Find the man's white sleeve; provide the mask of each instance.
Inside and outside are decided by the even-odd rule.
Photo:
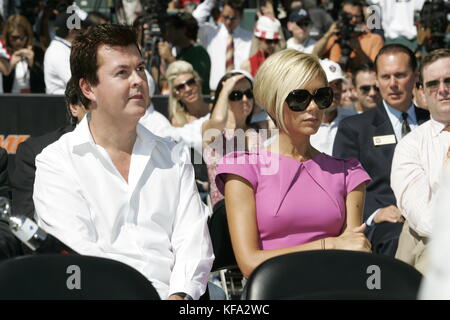
[[[205,292],[214,257],[207,223],[208,215],[207,207],[202,203],[195,184],[193,167],[189,159],[188,151],[184,147],[180,168],[181,180],[179,193],[180,199],[174,222],[172,238],[172,247],[175,257],[175,264],[172,271],[170,282],[169,295],[178,292],[183,292],[189,294],[193,299],[197,299]]]
[[[430,209],[431,201],[431,189],[428,177],[420,160],[419,156],[421,151],[418,146],[413,145],[417,141],[411,136],[407,136],[399,142],[395,150],[392,164],[391,177],[391,186],[397,200],[397,206],[408,221],[411,227],[421,236],[428,237],[431,233],[431,213]]]

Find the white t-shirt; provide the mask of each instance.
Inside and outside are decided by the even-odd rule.
[[[55,36],[55,40],[52,40],[48,48],[45,53],[44,60],[44,75],[47,94],[64,94],[67,83],[71,79],[70,61],[71,43],[64,39]]]
[[[298,44],[295,39],[296,38],[292,37],[288,39],[286,43],[288,49],[294,49],[301,52],[305,53],[312,54],[314,47],[317,41],[311,38],[308,38],[305,44]]]
[[[425,0],[404,0],[400,1],[388,0],[371,0],[372,4],[379,6],[381,10],[382,26],[385,32],[385,37],[393,39],[403,36],[409,39],[414,39],[417,35],[417,30],[414,24],[414,12],[422,9]]]

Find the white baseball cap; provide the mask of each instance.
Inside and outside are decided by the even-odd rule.
[[[261,16],[257,21],[255,25],[254,31],[254,35],[259,38],[272,40],[276,39],[280,39],[281,24],[280,21],[272,17],[265,16]]]
[[[341,68],[339,64],[331,60],[327,59],[321,59],[320,62],[321,65],[326,74],[327,80],[330,83],[335,80],[341,79],[344,80],[345,78]]]

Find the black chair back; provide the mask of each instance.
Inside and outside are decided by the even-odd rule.
[[[112,300],[116,299],[151,300],[160,300],[159,296],[152,284],[139,272],[126,264],[113,260],[97,257],[67,254],[63,255],[54,254],[50,255],[29,255],[6,260],[0,263],[0,300],[14,299],[23,300],[47,300],[51,299],[70,300],[94,300],[101,299]]]
[[[223,199],[214,206],[213,213],[209,220],[208,224],[215,258],[211,271],[216,271],[222,269],[227,269],[232,268],[237,266],[237,263],[234,254],[229,233],[226,212],[225,205]]]
[[[306,251],[279,256],[266,261],[256,268],[249,278],[244,298],[250,300],[266,300],[273,299],[277,300],[318,299],[416,299],[422,277],[421,273],[406,263],[387,256],[352,251],[336,250],[323,250],[321,251]]]

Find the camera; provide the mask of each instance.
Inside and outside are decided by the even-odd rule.
[[[157,43],[163,40],[164,21],[167,15],[166,10],[167,10],[168,2],[167,0],[141,0],[142,5],[144,9],[144,15],[140,18],[140,22],[143,26],[143,31],[142,44],[145,51],[149,51],[154,49]]]
[[[355,31],[355,24],[350,23],[352,19],[352,15],[345,12],[341,11],[339,15],[338,24],[339,31],[337,35],[338,39],[336,41],[339,45],[341,49],[341,57],[339,63],[343,70],[347,70],[350,59],[350,55],[352,51],[350,44],[351,37],[352,37]]]

